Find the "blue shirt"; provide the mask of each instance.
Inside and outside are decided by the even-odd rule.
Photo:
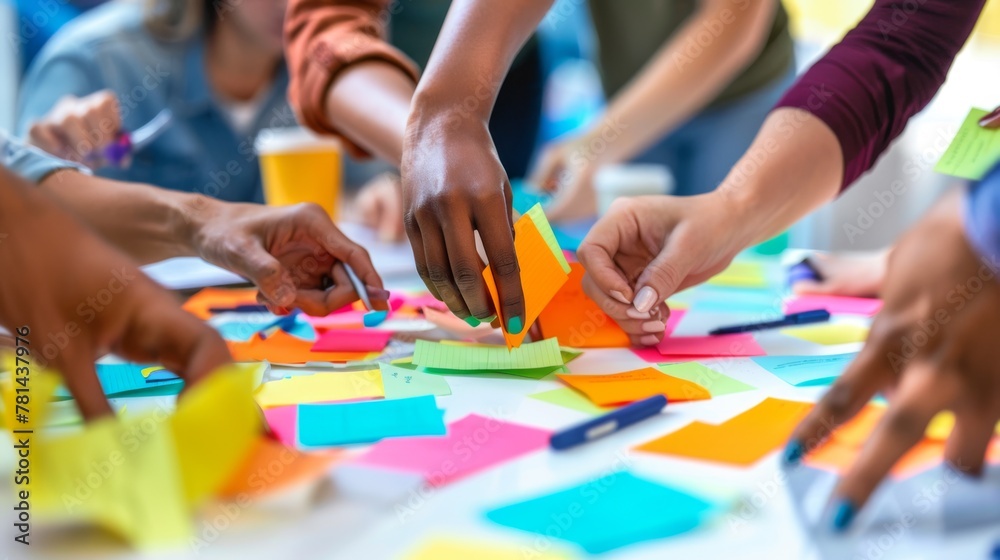
[[[52,172],[61,169],[70,168],[82,170],[78,165],[59,159],[31,146],[26,146],[7,135],[4,131],[0,130],[0,164],[14,173],[29,181],[36,183]]]
[[[980,256],[995,269],[1000,261],[1000,164],[981,181],[970,185],[965,199],[964,212],[964,224],[967,237]]]
[[[288,77],[284,63],[279,69],[250,130],[240,133],[233,128],[208,82],[204,61],[205,38],[200,33],[185,42],[165,42],[157,39],[144,27],[142,3],[112,1],[85,14],[63,27],[43,49],[33,63],[23,82],[18,102],[18,134],[24,137],[31,123],[46,115],[64,95],[81,97],[103,89],[111,89],[118,97],[124,129],[133,131],[145,124],[166,107],[174,113],[173,123],[151,143],[134,154],[131,165],[127,169],[105,168],[96,171],[97,175],[119,180],[148,183],[175,190],[198,192],[229,201],[263,201],[260,173],[253,147],[255,136],[263,128],[296,126],[296,118],[286,100]]]

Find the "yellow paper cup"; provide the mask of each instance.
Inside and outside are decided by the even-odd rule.
[[[255,141],[255,147],[260,163],[265,199],[268,205],[277,206],[291,205],[304,202],[313,202],[324,208],[333,219],[337,218],[342,180],[341,145],[335,138],[318,136],[303,128],[274,128],[261,130]]]

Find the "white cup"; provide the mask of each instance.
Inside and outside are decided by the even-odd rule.
[[[594,179],[594,184],[597,200],[597,210],[599,215],[604,215],[614,200],[620,197],[630,197],[652,195],[665,195],[673,191],[674,185],[674,178],[666,166],[657,164],[622,164],[601,167],[597,172]]]

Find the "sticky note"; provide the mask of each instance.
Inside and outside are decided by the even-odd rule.
[[[618,407],[610,406],[598,406],[592,403],[578,392],[573,389],[568,387],[556,389],[528,395],[530,397],[538,400],[567,408],[593,416],[603,415],[616,409]]]
[[[626,404],[660,394],[667,396],[668,402],[678,402],[709,399],[712,395],[703,387],[690,381],[670,376],[652,367],[608,375],[558,375],[559,379],[585,395],[595,404],[601,406],[608,406]]]
[[[426,482],[433,487],[441,486],[548,446],[550,431],[508,422],[494,418],[471,414],[458,421],[449,424],[447,437],[420,437],[380,441],[355,461],[360,464],[421,474]]]
[[[666,364],[655,366],[662,372],[673,377],[689,381],[698,385],[709,391],[712,397],[716,397],[754,389],[752,386],[716,371],[697,362],[685,362],[687,363]]]
[[[765,355],[764,351],[758,344],[752,334],[732,334],[730,335],[677,337],[672,336],[663,339],[657,347],[662,356],[679,357],[744,357]]]
[[[547,550],[543,552],[536,549],[524,546],[516,546],[504,543],[471,541],[465,538],[460,539],[437,537],[424,542],[418,547],[405,556],[403,560],[523,560],[530,557],[535,560],[571,560],[573,556]]]
[[[557,260],[561,268],[566,274],[570,273],[570,266],[557,240],[558,235],[554,231],[545,214],[541,202],[532,206],[528,211],[523,214],[522,218],[530,219],[540,235],[541,235],[550,251]],[[516,233],[516,222],[515,224],[515,235]]]
[[[217,307],[235,307],[241,305],[257,305],[257,288],[234,289],[214,288],[204,288],[184,302],[182,307],[187,311],[204,320],[211,318],[212,314],[209,309]]]
[[[639,542],[674,536],[694,529],[707,519],[715,508],[710,502],[687,492],[644,479],[623,471],[584,484],[488,511],[485,517],[497,524],[576,543],[589,553],[598,554]],[[559,532],[552,531],[553,517],[557,513],[565,513],[572,518]]]
[[[818,309],[824,309],[833,314],[852,314],[870,317],[876,315],[881,308],[883,303],[880,299],[842,296],[814,295],[800,295],[784,303],[784,313],[789,314]]]
[[[974,107],[966,117],[956,135],[934,168],[935,172],[976,181],[981,180],[1000,160],[1000,131],[979,126],[978,121],[990,111]]]
[[[950,435],[955,423],[955,418],[953,413],[949,411],[941,411],[930,422],[925,432],[925,437],[932,440],[939,441],[945,441]],[[995,436],[1000,436],[1000,422],[998,422],[995,431]]]
[[[380,398],[384,395],[380,370],[361,371],[325,373],[317,373],[309,375],[298,375],[265,383],[257,390],[254,396],[258,404],[263,408],[296,404]]]
[[[557,338],[561,344],[582,348],[607,347],[626,347],[630,344],[628,335],[592,300],[583,291],[582,282],[585,271],[580,263],[571,263],[568,279],[540,314],[538,320],[543,336],[547,338]]]
[[[514,225],[514,244],[519,266],[525,313],[525,324],[518,334],[508,333],[506,323],[501,325],[508,348],[515,348],[519,346],[538,317],[567,280],[569,273],[569,266],[557,245],[553,248],[555,243],[554,236],[548,241],[541,230],[548,228],[547,234],[552,232],[542,213],[539,222],[530,212],[521,217]],[[495,309],[502,309],[491,267],[487,266],[483,272],[484,280],[493,300]]]
[[[443,396],[451,394],[451,389],[446,379],[440,376],[432,375],[419,371],[383,363],[379,364],[385,398],[390,399],[395,399],[426,395],[432,395]]]
[[[217,491],[248,454],[262,431],[260,412],[253,399],[255,370],[251,368],[229,365],[215,371],[205,379],[191,387],[179,401],[175,413],[170,419],[186,503],[193,505],[199,504]]]
[[[858,353],[846,353],[833,355],[815,356],[775,356],[757,357],[751,358],[754,362],[789,384],[800,387],[811,386],[823,386],[832,384],[843,372],[849,363],[856,357]]]
[[[266,437],[258,437],[257,442],[239,467],[230,476],[218,493],[220,497],[238,499],[244,496],[253,499],[264,497],[289,489],[318,480],[324,476],[335,463],[343,457],[341,450],[326,450],[321,452],[303,453]]]
[[[868,338],[869,327],[862,325],[839,323],[830,323],[826,324],[811,325],[782,329],[781,333],[819,344],[826,345],[832,345],[863,342]]]
[[[546,339],[541,341],[524,344],[517,348],[511,349],[501,346],[462,346],[450,345],[421,340],[416,340],[413,363],[424,367],[438,369],[493,371],[540,368],[560,366],[564,363],[557,339]]]
[[[703,284],[694,288],[691,298],[690,310],[705,312],[746,313],[766,315],[771,313],[778,315],[782,302],[782,292],[775,290],[740,288]]]
[[[271,433],[277,440],[287,447],[294,448],[297,444],[297,405],[287,405],[262,409],[266,422]]]
[[[692,459],[711,461],[740,466],[752,465],[769,453],[784,445],[796,426],[812,407],[811,403],[769,398],[752,408],[719,425],[695,421],[669,434],[636,447],[637,450]]]
[[[264,338],[256,336],[247,342],[227,341],[227,345],[235,361],[268,361],[272,363],[287,364],[303,364],[311,362],[337,362],[360,361],[366,360],[377,355],[371,352],[312,352],[313,342],[292,335],[283,331],[279,330]]]
[[[321,334],[311,349],[314,352],[381,352],[388,344],[394,333],[390,331],[386,331],[371,329],[332,329]]]
[[[721,286],[743,288],[762,288],[767,287],[766,270],[763,263],[748,261],[734,261],[727,268],[707,281],[708,284]]]
[[[97,375],[106,396],[113,397],[158,396],[178,394],[182,390],[184,382],[178,378],[156,382],[147,382],[147,378],[143,376],[143,370],[149,368],[149,365],[133,364],[105,364],[94,364]],[[64,387],[60,387],[54,395],[58,398],[67,398],[71,396],[68,390]]]
[[[437,408],[434,395],[409,398],[333,404],[304,404],[298,406],[298,439],[301,444],[307,446],[327,446],[374,442],[389,437],[432,435],[444,435],[446,430],[443,420],[444,411]]]

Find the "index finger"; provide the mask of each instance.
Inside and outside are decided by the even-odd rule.
[[[310,220],[307,226],[309,232],[321,245],[328,253],[337,259],[348,264],[365,284],[380,289],[384,289],[383,281],[377,272],[369,254],[366,250],[343,234],[324,213],[324,219],[318,219]]]
[[[620,234],[615,224],[602,219],[595,225],[584,239],[577,251],[577,257],[595,286],[602,292],[610,296],[625,305],[631,305],[634,295],[633,289],[625,274],[614,260],[621,242]]]
[[[512,334],[519,334],[525,326],[525,306],[520,274],[520,268],[514,245],[512,221],[509,201],[506,196],[493,198],[490,203],[477,205],[474,210],[474,218],[491,270],[498,294],[499,308],[495,310],[500,316],[507,331]],[[478,286],[485,298],[485,284],[480,273]],[[472,253],[475,254],[474,240],[470,240],[472,244]],[[500,192],[509,192],[509,188]]]

